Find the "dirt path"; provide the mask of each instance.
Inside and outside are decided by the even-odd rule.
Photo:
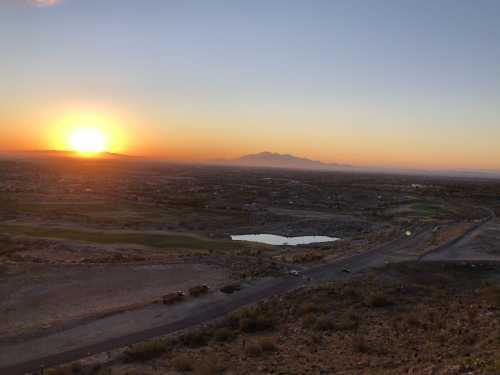
[[[109,312],[116,311],[130,310],[131,305],[147,305],[160,296],[178,290],[185,290],[191,286],[206,283],[215,287],[224,285],[231,281],[229,274],[225,268],[210,265],[178,263],[179,264],[149,265],[123,265],[119,264],[101,265],[57,265],[33,264],[28,267],[5,266],[5,276],[0,275],[0,341],[0,345],[10,336],[16,336],[33,331],[40,331],[40,327],[47,327],[47,330],[52,330],[63,323],[81,319],[95,318],[100,315],[109,315]]]
[[[489,215],[486,219],[474,226],[461,236],[458,237],[448,242],[448,243],[433,251],[420,257],[418,261],[500,261],[500,254],[489,253],[482,250],[479,245],[478,240],[487,230],[498,230],[500,240],[500,223],[497,219],[494,211],[485,208],[483,209],[489,213]]]
[[[289,277],[261,280],[245,288],[241,292],[228,296],[216,291],[203,298],[174,306],[151,305],[141,309],[130,311],[88,322],[75,327],[28,340],[5,342],[0,343],[0,373],[13,374],[21,374],[39,369],[42,365],[48,367],[107,351],[159,336],[171,333],[203,323],[225,315],[241,307],[269,297],[288,292],[307,283],[307,277],[312,282],[347,278],[351,275],[342,271],[347,267],[353,272],[380,265],[392,260],[395,252],[408,245],[408,238],[399,238],[389,243],[366,252],[329,264],[310,269],[304,272],[303,277]],[[427,236],[419,236],[413,246],[420,246]],[[416,259],[414,256],[408,256],[406,260]]]
[[[16,375],[39,369],[42,365],[46,367],[53,366],[114,349],[195,326],[223,316],[239,308],[265,298],[288,292],[311,282],[348,278],[352,274],[344,272],[346,267],[353,273],[372,267],[380,266],[388,262],[412,260],[431,261],[452,257],[457,248],[465,245],[488,225],[495,222],[495,215],[488,210],[491,215],[466,233],[450,242],[434,252],[421,257],[417,255],[428,239],[431,231],[427,230],[417,234],[411,239],[401,237],[369,251],[346,258],[334,263],[317,267],[304,271],[303,277],[289,277],[261,280],[245,288],[241,292],[228,296],[216,291],[200,299],[169,307],[154,305],[88,322],[81,325],[47,335],[20,342],[0,343],[0,373]]]

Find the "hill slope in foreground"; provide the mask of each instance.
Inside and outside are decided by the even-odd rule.
[[[478,264],[474,266],[442,263],[404,263],[391,265],[354,276],[347,280],[302,288],[285,296],[273,298],[252,307],[245,308],[218,323],[177,336],[143,343],[125,349],[113,362],[99,364],[100,373],[121,373],[130,375],[163,373],[230,374],[443,374],[453,375],[464,374],[500,373],[500,342],[498,338],[500,323],[497,317],[500,310],[500,287],[498,283],[499,266]]]

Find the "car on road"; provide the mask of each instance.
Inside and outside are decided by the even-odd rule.
[[[299,275],[300,277],[300,271],[296,270],[290,270],[288,274],[292,276],[298,277]]]
[[[207,285],[199,285],[201,286],[196,286],[191,288],[188,290],[190,295],[195,297],[198,296],[208,293],[208,291],[209,289]]]
[[[163,296],[162,299],[163,304],[173,304],[179,302],[184,298],[185,294],[183,291],[175,291],[177,292],[170,293]]]

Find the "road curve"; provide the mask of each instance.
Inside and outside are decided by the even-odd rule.
[[[373,266],[385,264],[385,255],[398,248],[406,239],[399,238],[388,243],[363,253],[346,258],[334,263],[320,266],[304,271],[302,277],[294,277],[290,276],[255,285],[232,295],[223,301],[206,304],[180,319],[161,326],[103,341],[95,344],[85,345],[76,349],[42,357],[20,363],[0,367],[0,374],[16,375],[39,370],[42,366],[47,368],[118,348],[127,346],[135,343],[175,332],[211,321],[244,306],[272,296],[280,295],[300,287],[307,283],[308,278],[313,281],[333,280],[349,276],[342,271],[345,267],[354,272]]]
[[[348,267],[353,273],[370,267],[383,265],[386,261],[391,259],[389,255],[405,244],[406,239],[401,237],[369,251],[346,258],[333,263],[320,266],[306,270],[303,274],[304,278],[291,276],[275,280],[242,290],[226,300],[207,304],[178,320],[153,328],[92,344],[27,361],[0,367],[0,374],[19,375],[38,370],[42,367],[51,367],[89,356],[134,344],[138,342],[169,334],[205,323],[224,316],[237,309],[260,300],[285,293],[300,287],[306,283],[305,279],[316,281],[334,280],[350,276],[342,271]],[[488,211],[493,214],[463,235],[449,242],[437,251],[445,251],[451,248],[459,241],[490,221],[494,219],[494,212]],[[426,261],[425,256],[418,260]]]
[[[438,248],[428,253],[421,255],[418,259],[418,261],[443,261],[447,254],[453,251],[453,250],[458,244],[471,238],[481,231],[486,225],[492,222],[496,219],[496,215],[494,211],[490,209],[485,207],[480,207],[487,212],[488,212],[488,216],[472,227],[460,236],[456,237]]]

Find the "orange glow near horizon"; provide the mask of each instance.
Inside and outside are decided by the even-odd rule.
[[[243,155],[267,151],[290,154],[326,162],[366,166],[377,166],[418,169],[498,169],[499,150],[495,145],[495,137],[490,137],[487,142],[475,138],[472,129],[457,138],[449,137],[445,134],[435,134],[430,138],[417,129],[410,135],[397,129],[382,129],[385,120],[374,115],[370,123],[378,125],[373,127],[366,126],[363,132],[353,131],[368,122],[365,118],[331,117],[331,125],[322,129],[322,136],[303,130],[291,118],[278,116],[268,119],[248,116],[245,123],[236,129],[234,124],[238,124],[238,117],[208,113],[186,114],[174,109],[166,113],[146,112],[132,106],[86,101],[77,101],[45,105],[42,109],[14,113],[0,112],[2,130],[0,136],[0,151],[45,150],[78,151],[81,156],[91,157],[100,151],[144,157],[149,159],[193,162],[222,159],[235,159]],[[300,122],[314,122],[315,118],[303,117],[299,117]],[[467,136],[468,142],[461,141]]]
[[[97,153],[106,152],[120,153],[127,151],[123,128],[117,127],[117,121],[109,116],[99,113],[79,113],[75,112],[63,116],[59,119],[52,122],[51,131],[49,131],[47,141],[51,148],[56,150],[75,151],[79,153],[88,155]]]

